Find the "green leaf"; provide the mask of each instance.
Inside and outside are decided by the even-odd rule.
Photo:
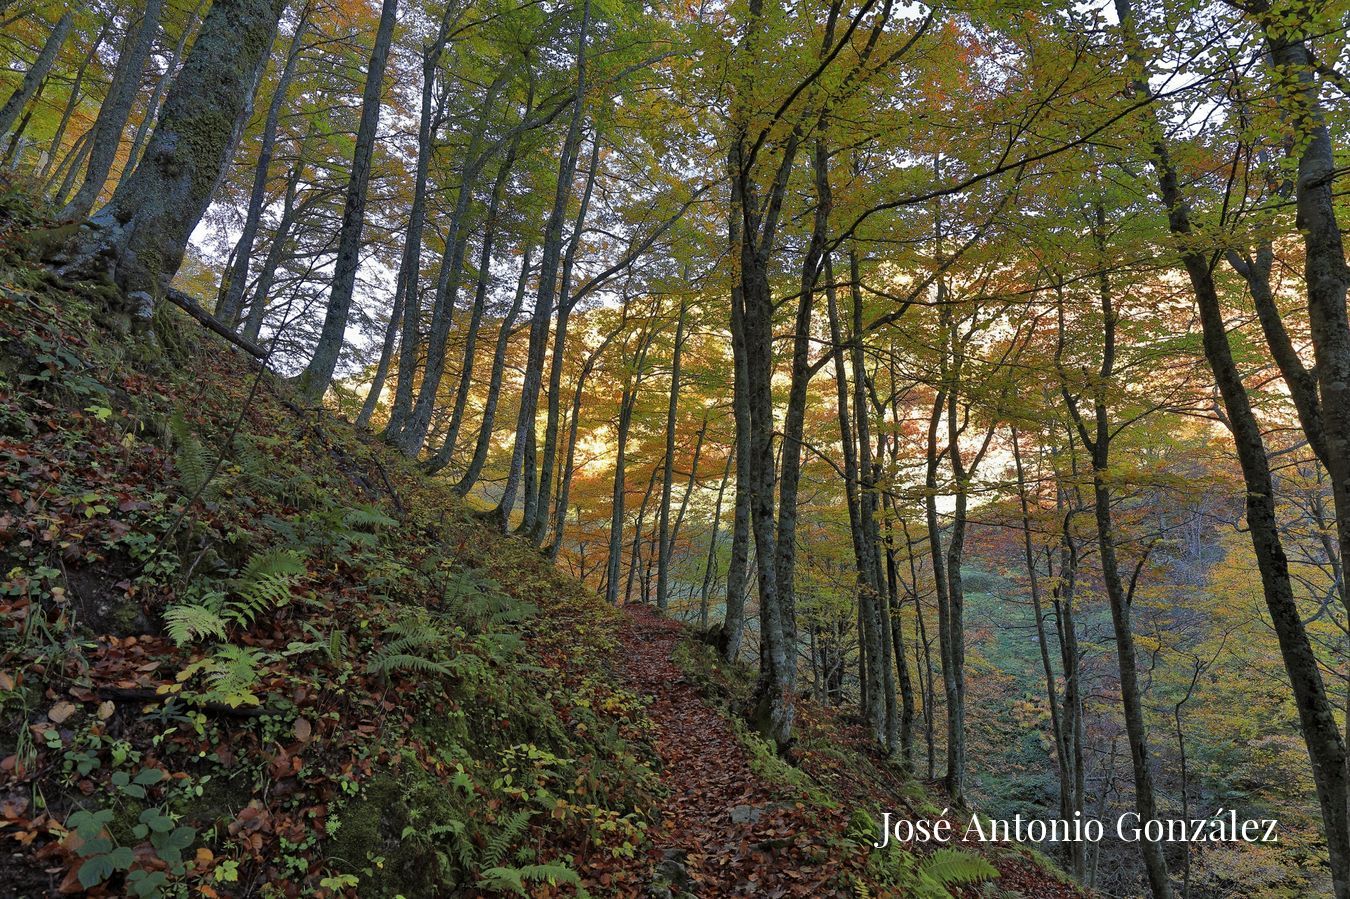
[[[77,876],[82,886],[88,889],[98,885],[111,876],[115,869],[109,856],[104,853],[87,859],[79,868]]]

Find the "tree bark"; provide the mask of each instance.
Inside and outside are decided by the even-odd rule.
[[[572,274],[594,187],[600,152],[599,132],[593,136],[591,156],[572,234],[562,260],[557,316],[550,369],[545,432],[535,496],[527,505],[529,520],[522,526],[531,540],[542,542],[547,533],[559,429],[562,391],[562,373],[566,360],[566,347],[570,313],[576,301],[572,296]]]
[[[1180,255],[1199,308],[1204,349],[1222,398],[1246,486],[1246,517],[1268,607],[1294,695],[1311,764],[1328,847],[1336,899],[1350,899],[1350,773],[1345,742],[1337,726],[1333,709],[1295,600],[1276,515],[1274,485],[1261,431],[1233,356],[1210,261],[1197,250],[1187,248],[1193,239],[1190,210],[1155,113],[1148,118],[1153,167],[1158,179],[1160,199],[1167,212],[1169,228],[1181,247]],[[1133,73],[1133,90],[1140,97],[1150,97],[1151,89],[1144,74],[1145,60],[1129,0],[1114,0]],[[1315,313],[1326,327],[1345,315],[1343,291],[1340,312],[1324,308]],[[1313,190],[1299,206],[1300,216],[1308,209],[1315,217],[1322,198]],[[1308,171],[1300,163],[1300,182],[1319,162],[1311,162]],[[1340,360],[1327,359],[1334,371]],[[1315,239],[1329,242],[1325,234]],[[1344,381],[1339,390],[1350,390]],[[1332,288],[1323,297],[1333,296]]]
[[[168,94],[143,160],[129,176],[122,178],[110,202],[89,220],[87,234],[77,237],[73,248],[80,256],[72,267],[82,267],[105,252],[113,282],[141,306],[141,314],[148,315],[181,263],[190,236],[208,206],[227,165],[231,148],[246,116],[286,0],[215,0],[179,75]]]
[[[140,79],[157,33],[164,0],[148,0],[134,37],[127,34],[108,92],[105,96],[94,124],[88,163],[83,182],[74,196],[61,212],[62,218],[79,219],[87,217],[94,206],[107,180],[121,141],[122,134],[138,92]],[[258,55],[265,61],[270,45]],[[227,133],[232,133],[231,123],[225,122]],[[276,26],[274,21],[271,27],[274,32]],[[263,0],[254,0],[261,6]]]
[[[384,79],[399,0],[383,0],[380,20],[367,71],[362,101],[362,110],[355,143],[332,281],[332,287],[319,340],[309,363],[296,382],[297,390],[302,399],[311,404],[319,403],[328,389],[342,349],[359,265],[371,166],[377,134]]]
[[[228,275],[228,286],[218,305],[216,316],[221,322],[233,328],[238,326],[256,237],[266,199],[266,190],[274,149],[279,119],[296,66],[308,20],[309,9],[307,5],[300,17],[267,111],[249,202],[241,235],[236,245],[233,262]]]
[[[584,0],[579,31],[576,65],[578,81],[568,130],[560,153],[558,174],[553,202],[545,230],[538,289],[511,462],[503,495],[496,513],[502,532],[509,530],[510,519],[526,464],[527,449],[532,452],[536,445],[535,422],[548,331],[556,293],[561,253],[562,233],[580,142],[586,80],[586,49],[590,19],[590,0]],[[537,495],[527,477],[524,491],[527,507],[524,518],[530,522]]]
[[[164,72],[156,81],[155,86],[147,102],[145,113],[135,132],[127,159],[126,170],[131,171],[139,160],[144,143],[157,116],[160,104],[165,91],[176,75],[179,62],[196,26],[201,8],[205,0],[197,0],[197,5],[191,10],[178,39],[167,61]]]
[[[510,309],[503,318],[497,337],[480,426],[473,455],[464,474],[454,488],[454,492],[461,497],[467,495],[477,482],[485,465],[491,442],[497,406],[499,402],[508,345],[512,327],[522,307],[530,273],[532,248],[528,246],[522,252],[520,273]]]
[[[465,343],[458,383],[450,419],[443,442],[427,466],[428,473],[436,473],[449,464],[455,453],[471,387],[476,358],[477,340],[485,308],[488,289],[491,282],[492,255],[499,224],[499,212],[502,195],[515,163],[518,147],[518,138],[513,140],[495,179],[489,201],[479,256],[477,278],[474,299],[465,333]]]
[[[670,388],[667,406],[665,443],[657,538],[658,544],[657,549],[658,555],[656,593],[658,611],[665,613],[669,605],[668,586],[671,542],[670,535],[670,511],[676,442],[676,432],[682,356],[688,307],[687,299],[680,302],[672,355]]]
[[[70,12],[64,12],[53,28],[33,64],[25,74],[19,85],[0,109],[0,136],[7,134],[22,111],[35,94],[53,65],[72,27],[72,18]]]

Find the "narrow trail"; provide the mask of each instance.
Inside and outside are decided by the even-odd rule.
[[[624,650],[620,675],[627,688],[648,699],[647,714],[656,726],[655,745],[663,763],[661,781],[669,791],[653,841],[656,847],[658,880],[668,884],[671,896],[827,897],[853,895],[847,884],[848,871],[857,870],[858,860],[839,857],[838,837],[847,829],[847,817],[843,811],[824,811],[805,805],[793,787],[771,783],[753,772],[750,757],[723,715],[711,707],[670,657],[680,637],[681,625],[640,606],[629,607],[619,635]]]

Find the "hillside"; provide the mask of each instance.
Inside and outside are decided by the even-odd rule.
[[[20,196],[5,197],[0,284],[0,718],[0,895],[272,896],[603,895],[946,895],[938,884],[980,878],[985,867],[969,857],[870,852],[879,809],[933,810],[922,789],[875,755],[859,727],[807,702],[796,768],[781,761],[728,710],[748,694],[748,672],[724,668],[681,626],[645,611],[620,613],[543,561],[537,551],[484,527],[448,489],[346,422],[296,403],[288,385],[165,304],[148,334],[130,342],[108,326],[106,287],[61,279],[31,260],[38,222]],[[1077,895],[1009,848],[991,857],[1003,875],[979,895]]]

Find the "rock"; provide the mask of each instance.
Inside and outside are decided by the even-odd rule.
[[[764,812],[762,808],[746,805],[739,805],[734,807],[730,811],[730,816],[733,824],[745,824],[757,822]]]
[[[647,899],[683,899],[694,895],[691,891],[693,882],[686,868],[686,851],[673,848],[663,851],[663,859],[654,869],[653,878],[646,891]]]

